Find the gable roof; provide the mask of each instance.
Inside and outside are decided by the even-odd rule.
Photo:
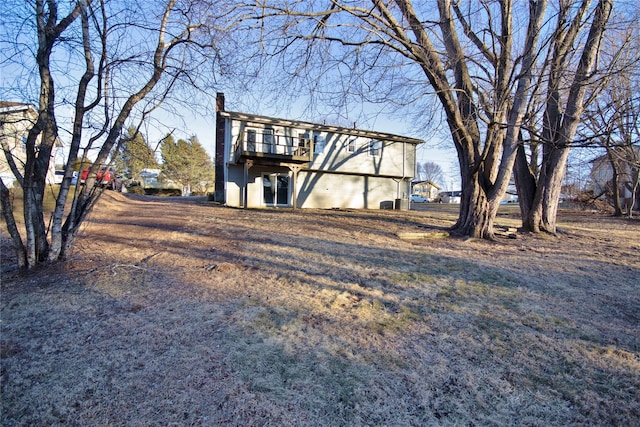
[[[32,119],[35,120],[38,116],[38,112],[36,108],[31,104],[27,103],[16,102],[10,101],[0,101],[0,114],[10,114],[15,113],[24,112],[28,113],[32,115]],[[57,135],[55,142],[56,147],[62,147],[63,145],[59,137]]]
[[[222,111],[218,113],[227,118],[260,124],[300,128],[298,129],[337,133],[394,142],[404,142],[414,144],[420,144],[424,142],[423,140],[388,133],[336,126],[315,123],[303,121],[277,118],[230,111]]]
[[[37,111],[33,105],[26,103],[15,102],[9,101],[0,101],[0,113],[9,113],[30,110],[37,114]]]
[[[413,186],[423,184],[427,184],[437,189],[440,189],[441,187],[429,180],[422,180],[418,181],[412,181],[411,184]]]
[[[22,103],[9,101],[1,101],[0,99],[0,108],[16,106],[28,106],[29,104]]]

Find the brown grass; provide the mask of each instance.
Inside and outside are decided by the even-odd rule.
[[[199,199],[164,199],[106,193],[79,239],[74,258],[69,263],[22,275],[6,268],[10,256],[4,240],[0,334],[2,425],[232,425],[360,426],[373,425],[634,425],[640,417],[640,223],[587,212],[561,212],[561,237],[528,235],[491,242],[450,238],[402,241],[397,233],[438,230],[451,224],[455,214],[450,207],[427,205],[420,211],[341,211],[241,210],[218,207]],[[498,225],[518,226],[513,212],[507,211],[498,217]]]
[[[45,189],[43,207],[43,212],[46,219],[51,215],[55,208],[55,200],[59,193],[60,185],[56,184],[46,184]],[[22,188],[17,187],[9,189],[12,202],[14,209],[14,215],[16,222],[22,226],[24,221],[23,196]],[[75,190],[75,186],[71,186],[70,192],[71,196]],[[3,233],[4,231],[4,220],[3,223]]]

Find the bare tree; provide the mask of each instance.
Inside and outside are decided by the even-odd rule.
[[[515,174],[524,227],[536,231],[541,230],[555,231],[555,217],[562,178],[566,170],[566,163],[571,149],[603,145],[605,139],[615,138],[613,124],[604,117],[610,113],[601,114],[603,101],[611,92],[624,93],[614,88],[619,77],[628,76],[637,82],[637,57],[638,17],[637,10],[629,4],[621,2],[605,33],[600,32],[592,25],[587,37],[582,44],[596,43],[600,45],[595,57],[576,56],[572,48],[565,46],[567,42],[577,37],[576,31],[567,26],[565,30],[559,30],[552,39],[553,47],[539,74],[539,80],[529,100],[525,123],[521,130]],[[553,70],[564,68],[559,63],[563,62],[579,64],[577,70],[591,68],[590,72],[568,76]],[[591,61],[593,66],[585,68],[586,61]],[[577,104],[571,109],[569,104]]]
[[[552,49],[545,65],[548,70],[544,75],[544,91],[540,90],[535,96],[543,95],[543,101],[534,102],[534,110],[540,107],[541,115],[541,131],[532,131],[535,126],[530,119],[527,130],[534,136],[536,151],[540,146],[542,150],[540,167],[537,172],[528,167],[524,159],[524,150],[519,151],[520,158],[517,164],[516,177],[524,227],[532,231],[556,232],[556,217],[562,181],[566,170],[566,163],[579,125],[586,107],[593,98],[589,93],[593,88],[590,83],[597,82],[601,87],[605,82],[610,68],[598,69],[597,59],[602,47],[603,37],[613,6],[612,2],[599,2],[592,13],[587,2],[582,2],[576,10],[575,16],[570,25],[564,26],[558,25],[551,40]],[[580,42],[580,33],[585,21],[591,15],[592,19],[586,39],[582,43],[584,47],[579,57],[575,57],[575,45]],[[558,16],[559,22],[563,22],[571,9],[561,8]],[[537,152],[531,158],[531,163],[538,161]],[[574,74],[568,76],[566,71],[575,70]]]
[[[638,45],[626,52],[631,56],[630,67],[625,67],[623,71],[612,76],[608,85],[598,96],[596,100],[587,113],[582,133],[586,142],[595,145],[604,149],[611,173],[610,194],[615,216],[620,216],[624,213],[631,218],[636,202],[636,198],[640,184],[640,82]]]
[[[4,218],[13,240],[21,268],[32,268],[40,263],[64,259],[70,254],[78,229],[98,199],[102,189],[94,184],[99,170],[107,163],[128,119],[144,120],[178,89],[189,90],[198,79],[200,66],[212,71],[211,58],[215,58],[215,46],[219,31],[213,8],[205,3],[186,0],[168,0],[158,3],[145,3],[111,0],[81,0],[69,3],[52,0],[36,0],[32,2],[12,2],[4,4],[6,21],[15,31],[6,33],[13,38],[2,40],[3,51],[8,54],[3,60],[3,66],[20,67],[27,78],[16,83],[28,85],[38,81],[38,117],[27,135],[25,168],[12,168],[24,195],[24,230],[22,234],[16,222],[5,182],[0,182]],[[60,108],[73,100],[65,176],[56,199],[56,207],[46,227],[43,207],[45,180],[54,144],[60,133],[59,116],[69,110]],[[78,157],[84,157],[91,150],[96,153],[85,186],[71,187],[73,167]],[[65,212],[69,195],[71,199],[69,214]],[[4,149],[7,160],[11,162],[11,153]]]
[[[256,12],[272,31],[263,29],[263,43],[271,53],[295,52],[282,63],[289,76],[303,76],[315,92],[325,93],[345,103],[349,98],[402,105],[417,105],[420,99],[437,99],[457,153],[463,190],[459,218],[453,229],[460,234],[488,238],[493,238],[493,221],[512,174],[529,100],[535,91],[544,91],[547,123],[540,138],[545,142],[547,160],[543,165],[541,193],[528,213],[526,222],[532,230],[555,231],[555,214],[566,154],[561,147],[571,141],[581,114],[587,84],[593,79],[595,59],[612,7],[612,0],[599,0],[594,7],[590,1],[552,1],[554,8],[548,7],[549,0],[522,2],[509,0],[491,1],[461,1],[443,0],[415,3],[410,0],[355,2],[331,0],[326,8],[316,2],[279,2],[266,0]],[[328,83],[330,75],[337,75],[340,84]],[[545,69],[545,79],[538,76]]]
[[[444,185],[444,173],[441,167],[437,163],[431,162],[424,162],[422,163],[417,163],[417,175],[420,180],[429,181],[432,183],[439,185]]]

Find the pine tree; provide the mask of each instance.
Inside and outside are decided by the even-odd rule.
[[[180,139],[176,141],[172,135],[168,135],[161,141],[161,150],[163,162],[162,169],[162,174],[164,178],[178,183],[183,186],[183,195],[191,194],[192,191],[202,192],[206,191],[206,186],[213,181],[214,173],[214,168],[211,159],[204,148],[199,142],[195,135],[186,140]]]
[[[155,157],[154,151],[150,148],[143,135],[137,131],[135,127],[129,127],[126,134],[120,144],[120,148],[113,161],[113,166],[117,174],[127,177],[129,179],[135,179],[143,169],[158,169],[159,165]]]

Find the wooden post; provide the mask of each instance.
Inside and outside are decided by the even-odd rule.
[[[289,166],[289,167],[293,173],[293,187],[291,190],[291,199],[293,205],[293,209],[297,209],[298,193],[298,171],[300,170],[300,166],[296,165],[294,166]]]
[[[225,158],[225,120],[221,113],[225,111],[225,101],[223,93],[217,93],[216,102],[216,152],[215,157],[214,198],[215,202],[226,203],[225,184],[224,180]]]
[[[243,185],[244,183],[243,196],[243,207],[245,210],[248,206],[248,188],[249,170],[253,164],[254,163],[250,160],[246,160],[244,164]]]

